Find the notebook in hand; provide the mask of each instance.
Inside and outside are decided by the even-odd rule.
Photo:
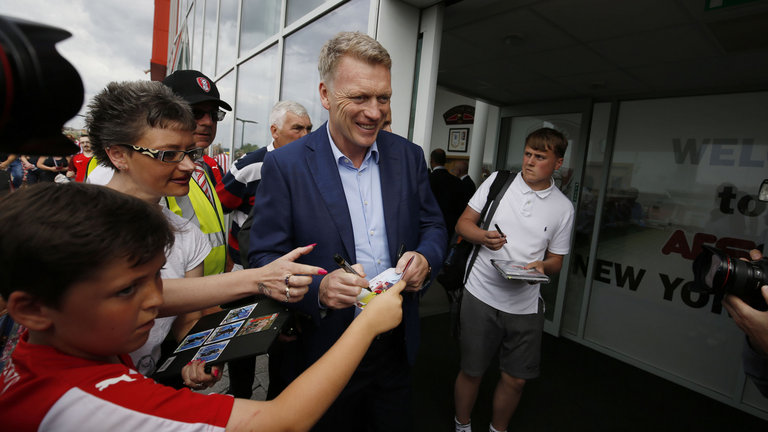
[[[525,263],[517,262],[509,260],[503,260],[491,259],[492,264],[502,276],[508,279],[522,280],[532,282],[548,283],[551,279],[546,275],[534,269],[525,269]]]

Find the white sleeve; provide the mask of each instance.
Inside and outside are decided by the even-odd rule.
[[[498,173],[499,172],[494,172],[478,187],[474,194],[467,205],[478,213],[481,213],[483,208],[485,205],[489,190],[492,184]]]
[[[206,237],[198,227],[192,223],[188,223],[182,228],[185,232],[177,234],[177,241],[182,237],[183,249],[185,252],[185,271],[189,271],[193,269],[203,262],[212,249],[210,243]]]
[[[565,255],[569,253],[570,249],[570,241],[574,215],[574,209],[570,201],[566,200],[567,209],[564,213],[563,217],[557,231],[553,237],[547,249],[549,252],[559,255]]]

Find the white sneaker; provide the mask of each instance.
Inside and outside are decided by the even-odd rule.
[[[462,424],[458,421],[456,417],[454,418],[455,424],[455,431],[458,432],[472,432],[471,424],[471,420],[466,424]]]

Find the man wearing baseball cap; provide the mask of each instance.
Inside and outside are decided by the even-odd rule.
[[[199,226],[211,243],[212,249],[204,262],[204,275],[210,275],[225,272],[227,260],[225,237],[226,236],[223,210],[215,190],[216,182],[221,180],[221,171],[215,160],[205,154],[203,160],[196,162],[197,167],[190,181],[190,190],[188,195],[183,197],[166,197],[164,201],[168,208],[177,214]],[[197,125],[194,135],[195,145],[200,148],[206,148],[211,145],[216,135],[218,121],[222,121],[226,113],[221,108],[231,112],[231,106],[220,98],[219,92],[214,82],[201,72],[193,70],[177,70],[163,80],[163,83],[188,102],[191,106]]]

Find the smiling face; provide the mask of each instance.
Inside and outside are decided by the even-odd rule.
[[[325,108],[329,110],[329,123],[330,133],[338,148],[357,165],[357,161],[361,162],[368,149],[372,146],[390,111],[391,83],[391,73],[385,65],[371,64],[349,57],[343,57],[339,62],[331,83],[321,82],[320,87],[321,102]]]
[[[57,308],[43,306],[43,312],[51,324],[47,334],[48,343],[61,351],[74,356],[102,361],[113,361],[114,355],[135,351],[145,343],[163,300],[160,270],[165,262],[164,254],[160,253],[144,264],[135,266],[125,258],[116,259],[100,269],[94,269],[93,278],[71,284]],[[29,340],[35,344],[41,341]]]
[[[545,151],[536,150],[526,145],[524,152],[521,174],[523,179],[530,188],[534,190],[543,190],[548,188],[551,183],[551,177],[555,170],[559,169],[563,162],[563,158],[558,158],[552,149],[548,149]]]
[[[121,182],[111,186],[120,191],[152,203],[157,203],[162,196],[182,196],[188,194],[191,175],[195,168],[194,162],[186,155],[182,161],[177,163],[161,161],[124,146],[115,146],[110,148],[109,154],[115,165],[119,168]],[[148,128],[146,132],[134,145],[148,149],[165,150],[189,150],[195,148],[191,132],[172,129]]]

